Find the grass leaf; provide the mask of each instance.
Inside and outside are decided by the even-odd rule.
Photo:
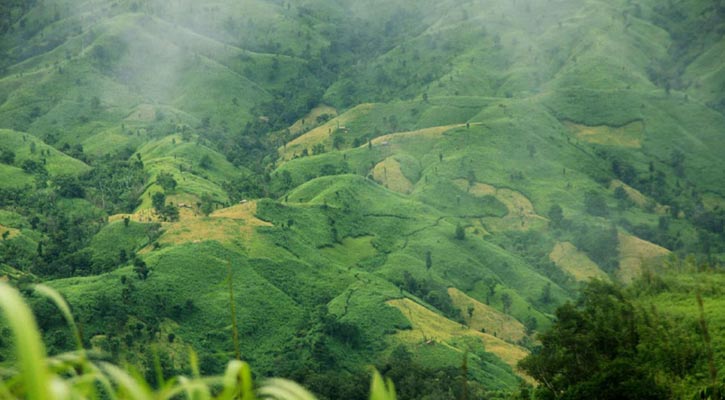
[[[0,306],[15,338],[15,346],[21,370],[23,387],[25,391],[25,397],[30,400],[45,400],[51,398],[49,391],[50,376],[46,363],[46,353],[41,339],[39,330],[30,309],[26,304],[17,290],[4,283],[0,283]]]

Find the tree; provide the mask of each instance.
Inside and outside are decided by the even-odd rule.
[[[468,187],[469,189],[470,190],[476,182],[477,181],[475,171],[471,169],[471,170],[468,171],[467,176]]]
[[[557,204],[553,204],[549,209],[547,214],[551,222],[553,227],[560,227],[564,219],[563,211],[561,207]]]
[[[8,149],[0,149],[0,163],[11,165],[14,163],[15,157],[15,153],[12,151]]]
[[[134,271],[141,280],[146,280],[150,271],[149,270],[146,264],[142,259],[138,258],[134,258],[133,264],[134,266]]]
[[[619,245],[618,232],[616,227],[612,225],[611,227],[589,226],[591,227],[584,226],[578,229],[573,239],[575,246],[583,251],[596,263],[606,271],[610,272],[615,270],[619,265]]]
[[[345,140],[344,136],[338,133],[334,135],[333,134],[333,139],[332,146],[337,150],[338,150],[344,145],[345,141]]]
[[[671,153],[670,158],[670,163],[675,172],[678,177],[684,177],[684,169],[685,155],[682,151],[678,149],[674,149]]]
[[[203,169],[208,169],[212,167],[212,162],[211,158],[208,154],[204,154],[199,161],[199,166]]]
[[[59,195],[63,197],[70,198],[81,198],[85,196],[85,191],[83,186],[78,178],[74,176],[68,175],[60,175],[55,177],[54,182],[56,186],[56,190]]]
[[[540,297],[540,302],[544,304],[549,304],[552,302],[551,287],[551,283],[547,282],[545,286],[542,289]]]
[[[317,155],[325,153],[326,150],[324,145],[322,143],[318,143],[312,147],[312,153],[313,155]]]
[[[206,216],[207,216],[213,212],[214,208],[214,201],[213,197],[209,194],[208,193],[204,193],[201,197],[201,202],[200,211]]]
[[[179,210],[177,206],[173,204],[169,203],[171,204],[167,204],[163,207],[163,211],[161,213],[165,218],[166,219],[172,221],[178,221],[179,217]],[[156,246],[159,243],[155,243]]]
[[[158,174],[156,179],[156,183],[160,185],[164,190],[166,192],[170,192],[174,190],[177,185],[177,181],[176,181],[171,173],[166,172],[162,172]]]
[[[635,168],[629,163],[618,158],[614,158],[611,163],[611,167],[612,171],[616,177],[627,184],[632,184],[636,182],[637,178],[637,172]]]
[[[459,223],[458,223],[455,230],[455,238],[458,240],[464,240],[466,235],[465,230],[465,228]]]
[[[284,190],[287,190],[291,188],[293,183],[293,179],[291,173],[287,170],[283,170],[280,174],[280,179],[281,179]]]
[[[653,348],[641,342],[645,338],[657,342],[657,335],[644,336],[637,324],[638,312],[642,312],[635,308],[619,289],[612,285],[601,281],[593,281],[585,286],[576,304],[567,303],[557,309],[555,322],[551,329],[539,336],[542,346],[519,363],[520,367],[541,384],[537,389],[537,398],[586,399],[657,399],[668,398],[666,389],[660,385],[663,380],[655,381],[654,376],[657,372],[652,370],[651,354],[646,354]],[[678,346],[674,343],[668,343],[673,349]]]
[[[430,251],[429,250],[425,252],[426,260],[425,258],[426,266],[426,270],[430,270],[430,269],[432,266],[432,256]]]
[[[162,192],[157,192],[152,195],[152,205],[156,210],[158,213],[162,213],[165,205],[166,197],[164,193]]]
[[[603,195],[598,192],[592,190],[585,193],[584,200],[584,204],[586,212],[590,214],[595,216],[606,217],[609,213],[608,207],[605,199]]]
[[[486,304],[489,305],[491,300],[495,295],[496,291],[497,283],[494,279],[487,278],[485,281],[486,286],[488,290],[487,289],[486,298]]]
[[[507,293],[503,293],[501,296],[501,300],[503,308],[503,312],[507,314],[511,311],[511,307],[513,303],[513,300],[511,296]]]

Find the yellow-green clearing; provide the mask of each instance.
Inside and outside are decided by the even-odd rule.
[[[590,126],[579,124],[569,121],[564,123],[571,133],[577,138],[586,142],[595,144],[612,145],[630,148],[641,148],[644,137],[644,123],[641,121],[635,121],[619,127],[614,127],[606,125]]]
[[[373,179],[385,187],[393,191],[404,194],[410,194],[413,189],[413,184],[406,178],[402,172],[400,163],[393,157],[389,157],[376,165],[373,170]]]
[[[557,265],[561,269],[566,272],[578,281],[587,281],[593,279],[609,280],[607,274],[583,252],[579,250],[570,242],[558,242],[554,247],[549,255],[549,259]]]
[[[402,341],[413,344],[424,344],[432,341],[441,343],[450,346],[449,341],[456,337],[465,336],[478,337],[484,344],[486,351],[494,354],[507,364],[522,377],[528,378],[517,370],[517,362],[530,353],[522,347],[507,342],[492,335],[480,332],[446,318],[409,299],[397,299],[386,302],[392,306],[398,308],[411,323],[413,329],[400,331],[394,335]]]
[[[665,248],[631,235],[620,232],[618,233],[620,266],[617,275],[620,280],[626,283],[631,282],[642,274],[642,266],[647,263],[659,261],[670,254],[670,251]]]
[[[495,332],[497,338],[500,338],[508,342],[516,342],[524,338],[525,334],[525,328],[518,320],[472,298],[456,288],[450,287],[448,292],[454,305],[459,309],[467,324],[470,328],[479,331],[485,330],[485,332],[491,333]],[[469,310],[472,310],[469,315]]]

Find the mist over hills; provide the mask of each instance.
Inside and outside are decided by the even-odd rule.
[[[323,398],[355,398],[366,384],[364,366],[374,364],[400,381],[401,398],[457,398],[458,370],[465,352],[472,394],[495,396],[532,381],[516,364],[539,344],[536,335],[553,325],[556,307],[576,298],[577,288],[591,278],[628,284],[640,278],[719,266],[724,258],[725,146],[725,4],[718,1],[659,2],[546,0],[338,1],[86,1],[4,1],[0,9],[0,273],[18,286],[42,280],[69,298],[90,346],[152,373],[153,358],[141,350],[156,346],[165,374],[185,372],[188,345],[199,351],[203,373],[217,373],[234,354],[227,279],[233,282],[242,355],[262,376],[279,375],[302,381]],[[676,300],[694,290],[689,278],[677,277],[665,292],[649,293],[678,318],[692,318],[695,303]],[[71,346],[61,320],[41,299],[33,299],[49,347],[59,351]],[[704,293],[715,330],[725,328],[717,313],[723,297],[715,288]],[[414,375],[436,375],[439,384],[415,384]],[[717,337],[715,358],[723,366],[725,341]]]

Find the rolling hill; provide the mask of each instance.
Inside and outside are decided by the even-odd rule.
[[[725,139],[724,5],[713,1],[655,2],[549,0],[337,1],[218,0],[209,2],[140,0],[37,0],[2,4],[0,27],[0,275],[21,287],[41,280],[66,295],[81,323],[88,344],[153,376],[154,358],[141,350],[156,348],[164,374],[180,373],[188,369],[187,347],[199,352],[203,373],[218,373],[235,352],[233,330],[239,330],[241,355],[263,376],[281,375],[302,381],[323,398],[358,398],[366,365],[389,366],[401,357],[440,378],[440,399],[450,397],[465,356],[472,394],[501,397],[531,379],[516,364],[538,345],[536,335],[552,325],[557,306],[574,299],[580,284],[593,277],[629,285],[654,270],[666,277],[687,255],[713,268],[725,260],[725,172],[722,161]],[[60,350],[72,345],[59,318],[40,299],[33,299],[50,350]],[[686,285],[669,284],[671,289],[647,297],[678,316],[687,312]],[[399,387],[413,399],[415,382],[412,377]],[[230,318],[230,285],[238,318]],[[716,358],[721,365],[725,354],[718,340]]]

